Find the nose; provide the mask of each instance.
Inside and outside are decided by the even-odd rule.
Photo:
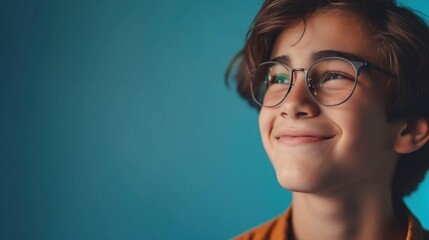
[[[315,117],[319,114],[320,110],[319,106],[311,97],[308,92],[306,87],[305,74],[305,69],[295,69],[291,72],[293,79],[293,84],[286,98],[281,105],[281,116],[285,118],[294,118],[294,119]]]

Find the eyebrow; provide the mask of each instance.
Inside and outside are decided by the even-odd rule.
[[[351,53],[333,50],[324,50],[322,51],[315,52],[311,55],[310,60],[311,64],[312,63],[321,59],[331,57],[341,57],[350,60],[359,60],[363,61],[363,59]],[[291,66],[291,60],[289,56],[287,55],[282,55],[271,59],[270,61],[277,62],[287,66]]]

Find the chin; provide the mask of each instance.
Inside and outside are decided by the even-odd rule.
[[[293,192],[310,193],[314,193],[318,192],[323,191],[323,185],[321,179],[317,177],[313,176],[312,177],[308,176],[294,176],[290,175],[292,174],[276,173],[276,175],[278,182],[283,188]]]

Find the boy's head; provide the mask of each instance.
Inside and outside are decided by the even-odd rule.
[[[429,31],[425,23],[410,10],[395,5],[394,1],[336,0],[267,0],[256,17],[248,34],[246,45],[240,55],[241,61],[237,77],[239,93],[254,106],[259,107],[252,98],[252,88],[254,95],[260,94],[262,85],[272,89],[280,84],[264,83],[267,69],[271,71],[270,81],[287,72],[292,78],[292,85],[279,94],[287,98],[274,107],[262,107],[260,115],[260,126],[263,143],[276,171],[277,177],[284,187],[298,191],[327,191],[343,186],[353,186],[353,182],[365,184],[364,178],[375,183],[379,180],[381,184],[389,185],[393,175],[392,195],[397,199],[414,191],[422,180],[429,166],[429,144],[425,144],[427,140],[427,122],[429,118],[429,108],[424,105],[429,99]],[[330,69],[330,75],[317,82],[332,82],[341,78],[351,80],[350,90],[343,94],[336,88],[323,88],[314,83],[315,75],[321,69]],[[322,98],[328,93],[332,93],[330,98]],[[284,88],[285,79],[281,79],[281,84]],[[323,58],[323,63],[313,64]]]

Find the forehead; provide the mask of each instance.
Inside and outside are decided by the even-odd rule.
[[[349,53],[374,63],[378,63],[377,55],[373,49],[372,39],[360,17],[355,14],[342,11],[326,11],[314,14],[305,20],[284,29],[276,39],[271,56],[272,58],[284,55],[288,57],[294,67],[304,67],[310,64],[311,56],[320,51],[332,50]]]

